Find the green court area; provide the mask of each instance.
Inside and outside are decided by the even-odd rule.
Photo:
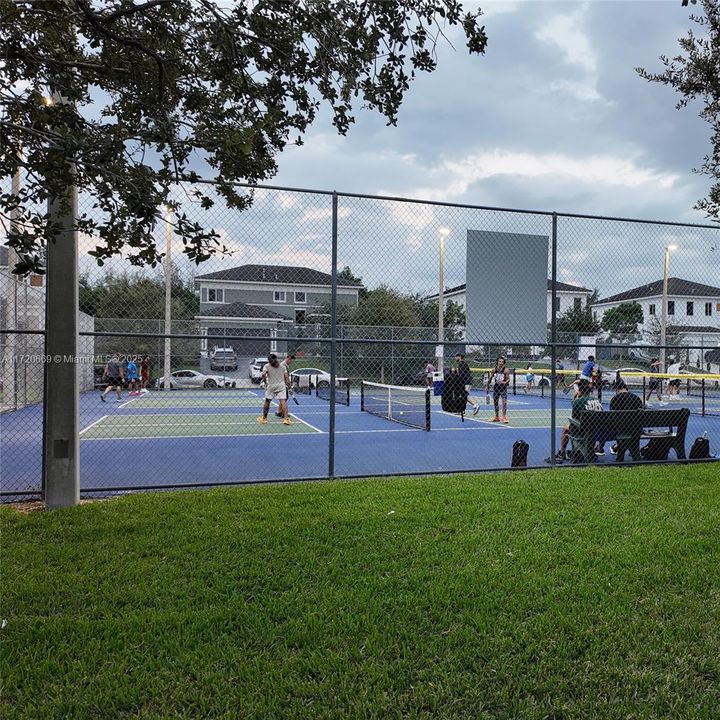
[[[188,408],[211,407],[243,407],[262,406],[263,396],[247,393],[204,393],[188,394],[172,393],[150,393],[130,399],[120,406],[124,408]]]
[[[252,436],[317,433],[321,431],[296,418],[292,418],[292,424],[286,427],[279,418],[269,417],[267,426],[258,424],[256,414],[216,413],[195,414],[150,414],[117,416],[105,416],[83,430],[80,434],[81,440],[140,439],[150,439],[184,437],[229,436]]]
[[[500,425],[510,428],[538,428],[551,426],[551,413],[550,408],[516,408],[508,408],[508,424],[500,423]],[[555,413],[556,423],[558,427],[568,424],[568,420],[571,411],[569,407],[557,408]],[[470,416],[468,419],[494,425],[499,424],[492,422],[493,414],[491,409],[488,414],[487,408],[481,408],[477,417]]]

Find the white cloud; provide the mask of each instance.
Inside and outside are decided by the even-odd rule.
[[[409,191],[410,196],[427,200],[444,201],[464,195],[473,184],[482,180],[504,176],[522,179],[552,179],[612,187],[638,188],[643,186],[665,189],[672,188],[678,179],[677,175],[643,168],[634,163],[632,159],[603,155],[576,157],[560,154],[536,154],[496,150],[492,152],[478,152],[470,154],[462,160],[446,160],[426,173],[426,177],[434,177],[439,181],[433,186],[419,187]]]
[[[573,13],[556,15],[547,22],[535,33],[535,37],[541,42],[554,46],[561,51],[568,64],[578,66],[590,74],[595,74],[598,66],[597,58],[589,39],[582,26],[582,22],[587,10],[587,5],[584,5]]]
[[[593,83],[581,82],[569,80],[557,80],[550,83],[550,89],[552,91],[570,95],[578,100],[588,102],[602,102],[613,106],[614,104],[601,95]]]

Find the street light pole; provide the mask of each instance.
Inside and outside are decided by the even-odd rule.
[[[670,252],[678,247],[674,245],[669,245],[665,247],[663,270],[663,280],[662,301],[661,316],[660,343],[661,347],[660,351],[661,371],[666,372],[666,351],[665,347],[666,343],[667,317],[668,293],[669,260]]]
[[[165,210],[165,217],[166,237],[164,271],[165,279],[165,335],[171,335],[171,273],[172,269],[171,262],[171,251],[172,229],[170,220],[172,211],[170,207],[166,205]],[[164,347],[164,390],[170,390],[171,378],[171,339],[166,336]]]
[[[438,313],[438,348],[437,352],[438,372],[442,373],[444,370],[444,273],[445,251],[445,239],[450,232],[448,228],[442,227],[438,229],[439,243],[439,285],[438,302],[439,306]]]

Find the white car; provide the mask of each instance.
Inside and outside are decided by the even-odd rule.
[[[236,387],[236,381],[230,378],[214,375],[207,375],[194,370],[179,370],[172,373],[170,377],[170,389],[191,388],[199,388]],[[156,389],[164,389],[164,376],[158,379],[155,384]]]
[[[308,367],[310,368],[301,368],[294,370],[290,373],[291,384],[295,387],[306,388],[313,388],[324,385],[329,387],[331,378],[329,373],[321,369]]]
[[[258,357],[250,364],[249,371],[249,377],[252,383],[258,384],[261,380],[262,370],[263,366],[268,363],[268,357]]]

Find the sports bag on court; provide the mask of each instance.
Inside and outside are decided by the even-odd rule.
[[[528,443],[523,440],[516,440],[512,447],[512,452],[511,467],[527,467],[527,459],[529,447]]]
[[[694,441],[689,453],[689,459],[693,460],[704,459],[710,459],[710,448],[709,439],[706,437],[697,437]]]
[[[454,369],[445,373],[444,380],[443,389],[441,397],[441,406],[443,411],[453,413],[464,414],[467,401],[467,393],[464,385],[457,371]]]

